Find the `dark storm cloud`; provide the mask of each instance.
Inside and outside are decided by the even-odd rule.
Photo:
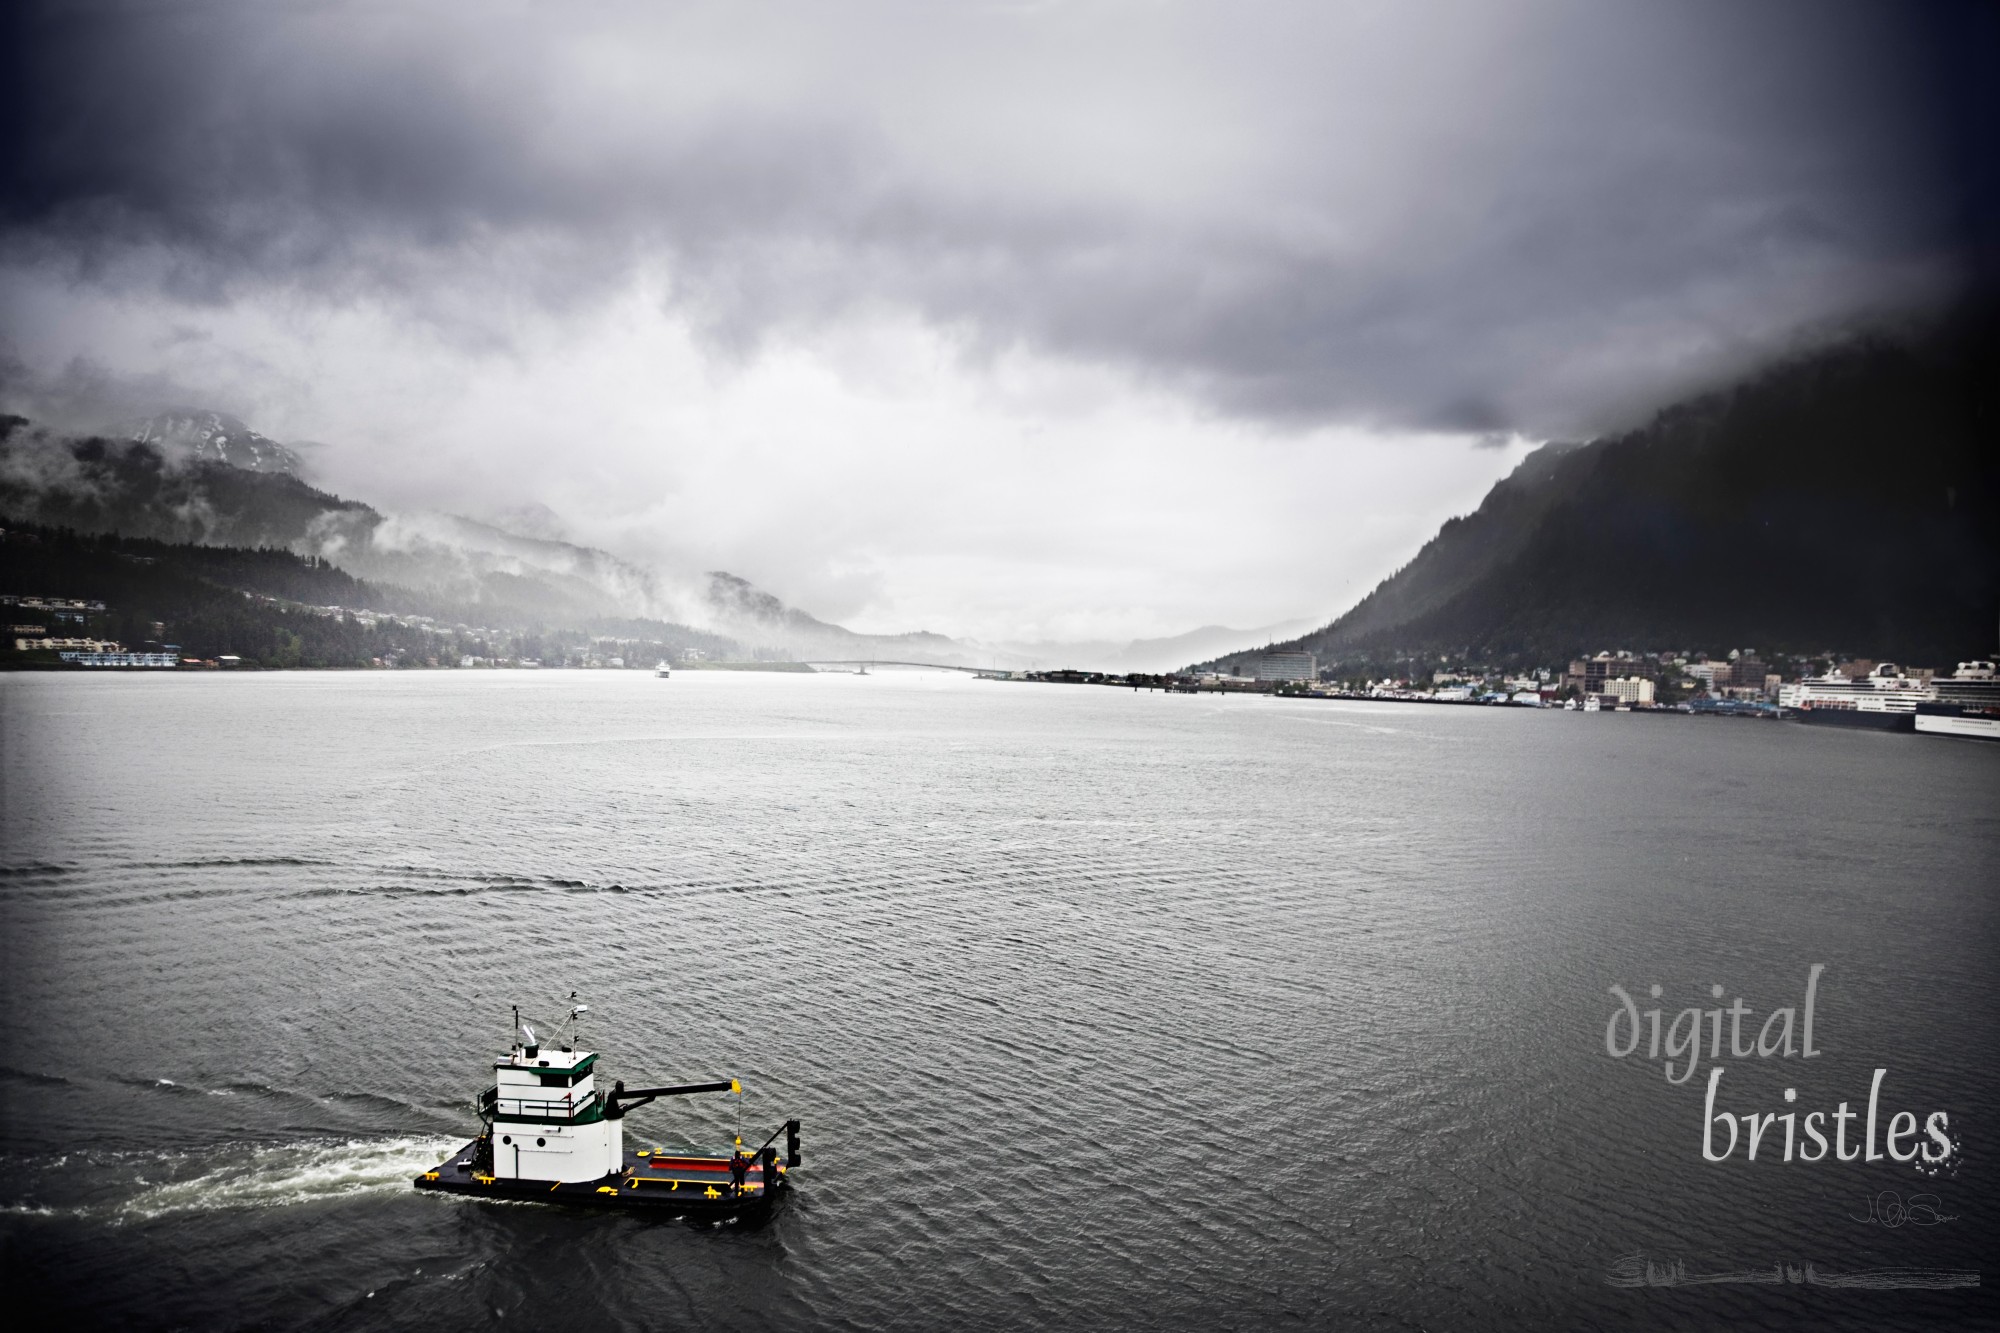
[[[727,347],[873,310],[907,310],[954,332],[971,357],[1017,345],[1132,369],[1222,412],[1268,421],[1555,433],[1596,426],[1686,379],[1766,354],[1805,328],[1943,295],[1966,283],[1985,209],[1968,162],[1967,9],[1814,3],[1260,6],[1055,5],[1025,10],[904,4],[634,8],[503,4],[442,8],[243,4],[48,6],[15,18],[9,150],[0,172],[0,227],[13,262],[68,265],[89,281],[156,285],[167,300],[228,303],[275,291],[392,301],[474,337],[486,302],[521,297],[553,307],[597,299],[652,265],[666,274],[673,308]]]

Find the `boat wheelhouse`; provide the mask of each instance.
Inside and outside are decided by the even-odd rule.
[[[669,1153],[659,1149],[626,1150],[624,1120],[629,1113],[657,1099],[712,1093],[743,1094],[737,1079],[628,1090],[619,1080],[607,1092],[596,1085],[598,1053],[579,1048],[572,1031],[588,1007],[573,1006],[566,1025],[573,1034],[552,1049],[542,1045],[516,1011],[516,1043],[493,1063],[494,1082],[477,1097],[482,1133],[442,1163],[414,1180],[418,1189],[481,1197],[665,1210],[707,1220],[763,1218],[789,1186],[787,1172],[800,1164],[799,1120],[786,1120],[758,1148],[746,1148],[740,1136],[721,1154]],[[782,1162],[775,1143],[786,1139]]]
[[[610,1118],[594,1085],[597,1054],[573,1049],[546,1051],[531,1043],[494,1062],[495,1084],[480,1095],[479,1109],[491,1142],[492,1172],[497,1178],[568,1182],[592,1180],[614,1171],[624,1158],[622,1120]]]

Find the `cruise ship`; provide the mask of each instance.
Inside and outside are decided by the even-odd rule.
[[[1917,703],[1915,711],[1915,728],[1922,733],[2000,741],[2000,678],[1992,661],[1959,662],[1952,676],[1933,680],[1935,699]]]
[[[1780,687],[1779,704],[1783,716],[1805,722],[1898,731],[1914,731],[1918,705],[1932,701],[1937,697],[1931,686],[1909,678],[1897,664],[1883,662],[1868,675],[1854,680],[1836,671]]]

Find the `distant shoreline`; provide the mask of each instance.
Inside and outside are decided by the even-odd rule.
[[[15,660],[0,662],[0,672],[27,672],[100,675],[107,674],[158,675],[163,674],[228,674],[294,672],[412,673],[513,671],[532,672],[582,672],[651,675],[656,667],[557,667],[518,665],[484,665],[468,667],[455,665],[373,666],[268,666],[246,663],[227,667],[186,663],[176,666],[90,666],[77,663]],[[699,662],[671,664],[672,671],[725,671],[806,674],[823,674],[806,662]]]

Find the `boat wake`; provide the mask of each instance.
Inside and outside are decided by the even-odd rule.
[[[115,1214],[124,1220],[150,1220],[173,1214],[296,1205],[409,1188],[410,1180],[460,1144],[457,1140],[430,1137],[308,1142],[255,1148],[226,1163],[187,1178],[146,1184],[144,1191],[116,1207]]]

